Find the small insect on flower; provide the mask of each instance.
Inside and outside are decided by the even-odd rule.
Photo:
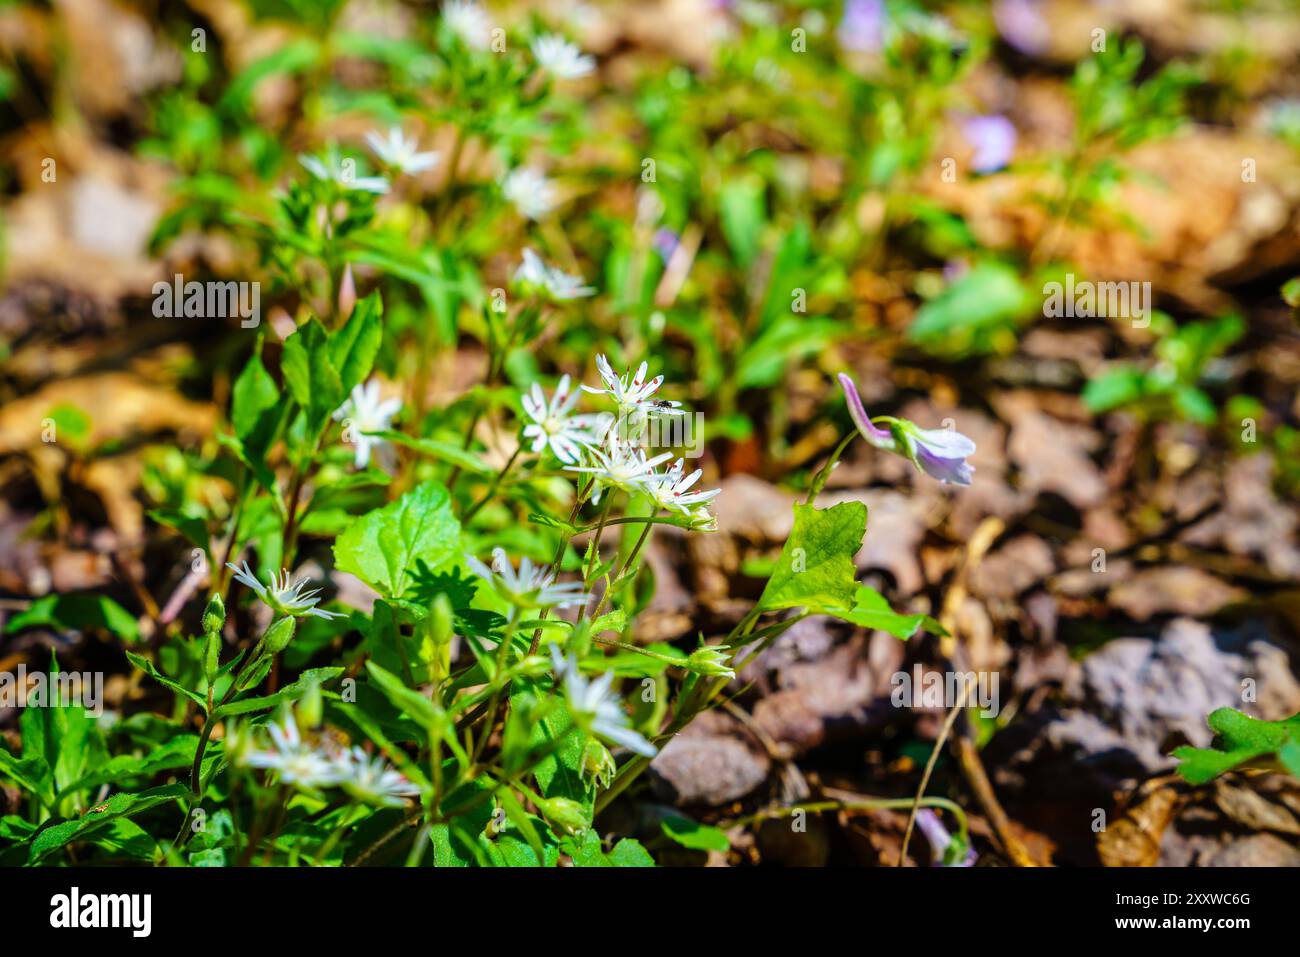
[[[588,75],[594,71],[596,64],[594,57],[582,54],[581,49],[561,36],[552,34],[540,36],[532,41],[531,48],[536,59],[543,68],[559,79],[575,79]]]
[[[636,414],[668,416],[682,415],[686,412],[677,401],[654,400],[650,398],[664,382],[663,374],[647,381],[648,364],[642,361],[634,376],[630,371],[621,377],[616,375],[605,355],[599,354],[596,359],[597,368],[606,387],[602,389],[582,385],[582,389],[593,394],[609,394],[615,401],[620,419],[625,419]]]
[[[369,756],[360,746],[342,752],[336,759],[336,765],[341,775],[340,784],[347,793],[358,800],[371,805],[386,807],[400,807],[405,805],[406,799],[418,797],[421,790],[403,775],[389,765],[381,755]]]
[[[921,471],[942,482],[966,486],[971,484],[974,469],[964,460],[976,451],[975,443],[965,435],[950,429],[923,429],[907,420],[883,416],[874,421],[868,417],[855,384],[849,376],[841,373],[838,378],[844,392],[851,416],[860,434],[874,447],[904,455]]]
[[[554,186],[541,171],[533,167],[519,167],[508,173],[502,182],[502,192],[506,199],[515,206],[519,213],[527,219],[538,220],[545,218],[556,206],[558,199]]]
[[[386,138],[376,131],[367,132],[365,138],[371,149],[383,164],[402,173],[413,175],[432,168],[439,162],[440,156],[435,152],[418,152],[418,142],[415,138],[407,139],[399,126],[392,126],[389,130]]]
[[[491,569],[474,556],[466,556],[465,560],[470,570],[487,582],[500,597],[516,607],[527,609],[554,607],[561,608],[586,604],[590,597],[578,582],[555,583],[555,570],[535,566],[526,556],[521,559],[518,571],[512,566],[503,548],[493,548]]]
[[[265,727],[270,736],[270,747],[263,749],[249,749],[235,756],[238,765],[276,771],[283,783],[310,789],[336,786],[344,780],[345,770],[341,768],[336,756],[307,744],[302,738],[294,718],[287,714],[278,722],[268,722]]]
[[[334,420],[347,423],[348,436],[355,448],[355,468],[364,468],[369,464],[372,449],[385,453],[389,443],[369,433],[381,432],[390,428],[392,419],[402,407],[402,401],[396,397],[381,401],[379,380],[372,378],[369,382],[355,386],[350,396],[333,415]]]
[[[643,493],[652,495],[657,486],[663,482],[663,477],[654,471],[657,466],[672,457],[672,452],[666,452],[648,459],[644,451],[632,448],[626,444],[615,442],[608,451],[593,448],[589,450],[593,464],[589,466],[564,466],[568,470],[592,474],[596,483],[591,501],[598,505],[604,489],[613,488],[632,494]]]
[[[304,590],[310,581],[305,577],[291,584],[289,570],[283,570],[278,574],[273,574],[271,586],[263,585],[252,572],[245,560],[240,568],[229,562],[226,566],[235,573],[234,578],[254,591],[261,601],[280,614],[295,617],[311,616],[327,619],[346,616],[339,613],[325,611],[315,607],[319,602],[319,589]]]
[[[581,392],[571,390],[571,378],[567,374],[561,378],[550,401],[539,384],[533,383],[529,391],[520,399],[525,413],[532,421],[523,428],[523,437],[533,439],[532,452],[538,453],[548,446],[561,462],[569,466],[578,462],[583,448],[599,443],[609,423],[608,416],[580,414],[570,414]]]
[[[555,267],[547,266],[541,258],[530,248],[524,248],[523,259],[514,276],[514,281],[527,290],[541,291],[553,301],[565,301],[594,295],[596,291],[594,287],[585,285],[582,277],[569,274]]]
[[[652,757],[658,752],[653,744],[629,726],[629,720],[617,695],[610,690],[614,676],[613,672],[606,672],[591,682],[581,675],[577,662],[572,656],[564,658],[556,645],[551,645],[551,652],[555,674],[562,683],[569,709],[576,723],[595,736],[611,744],[624,747],[645,757]]]
[[[299,162],[315,179],[325,182],[332,182],[343,189],[378,194],[388,193],[389,183],[385,178],[377,176],[355,176],[355,160],[341,160],[336,153],[331,153],[324,158],[307,155],[299,155]]]
[[[490,46],[492,23],[483,7],[473,0],[447,0],[442,9],[443,21],[452,32],[459,37],[466,46],[472,49],[485,50]]]
[[[678,459],[666,472],[659,476],[659,481],[652,483],[648,486],[648,492],[653,501],[662,508],[678,511],[690,517],[707,517],[707,504],[721,493],[721,489],[689,491],[702,475],[702,470],[698,469],[683,478],[685,459]]]

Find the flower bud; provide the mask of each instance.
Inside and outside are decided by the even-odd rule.
[[[204,664],[204,675],[209,688],[215,683],[219,668],[219,661],[222,642],[220,629],[207,631],[205,641]]]
[[[354,277],[349,262],[345,267],[341,280],[338,295],[338,314],[340,319],[346,319],[350,317],[358,299]]]
[[[296,621],[293,617],[287,616],[277,620],[268,628],[263,637],[264,647],[263,655],[270,656],[277,654],[285,649],[293,638]]]
[[[701,646],[688,657],[686,668],[703,676],[722,676],[731,679],[735,679],[735,673],[729,663],[727,646]]]
[[[588,814],[583,805],[570,799],[559,797],[540,800],[538,807],[543,816],[553,825],[569,834],[577,834],[587,829],[590,825]]]
[[[226,615],[223,601],[220,595],[214,593],[209,600],[203,616],[202,625],[205,634],[219,633],[223,629]]]
[[[612,780],[617,769],[613,757],[603,743],[592,737],[588,742],[583,754],[581,769],[582,776],[587,777],[603,788],[607,788]]]
[[[296,708],[297,717],[300,728],[316,728],[321,724],[323,713],[323,698],[319,683],[312,682],[297,703]]]

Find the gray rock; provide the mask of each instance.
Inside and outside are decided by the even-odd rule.
[[[695,805],[718,806],[746,796],[766,780],[771,762],[765,753],[749,740],[749,735],[735,720],[718,711],[710,711],[699,716],[680,734],[667,744],[652,762],[649,769],[652,788],[659,797],[680,807]]]

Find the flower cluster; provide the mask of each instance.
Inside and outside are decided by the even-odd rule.
[[[241,766],[275,771],[281,783],[310,791],[338,786],[357,801],[381,807],[401,807],[410,799],[418,797],[419,789],[379,755],[370,756],[360,746],[349,749],[330,745],[314,746],[304,740],[293,715],[286,715],[279,721],[268,722],[265,726],[269,739],[267,746],[243,748],[235,756],[235,763]]]
[[[592,503],[598,504],[606,491],[613,489],[632,495],[643,495],[658,508],[677,513],[705,527],[712,522],[707,507],[720,491],[695,488],[703,472],[697,469],[687,475],[682,458],[661,472],[659,467],[673,458],[671,451],[649,456],[640,443],[646,422],[652,418],[685,415],[680,402],[653,398],[663,382],[663,375],[648,379],[648,364],[643,361],[634,373],[616,374],[605,355],[598,355],[596,361],[604,388],[581,385],[581,391],[613,399],[614,413],[583,414],[574,412],[580,393],[571,390],[570,376],[564,376],[549,399],[537,383],[521,399],[526,422],[522,436],[532,440],[532,451],[540,452],[549,447],[567,470],[589,476]]]

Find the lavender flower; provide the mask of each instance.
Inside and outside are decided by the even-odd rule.
[[[1005,168],[1011,160],[1017,141],[1017,132],[1010,120],[1001,115],[971,116],[962,123],[963,135],[975,150],[971,162],[971,169],[978,173],[993,173]]]
[[[957,867],[972,867],[978,858],[974,848],[966,846],[962,855],[962,843],[954,840],[933,810],[925,808],[917,811],[916,824],[924,835],[931,849],[933,863],[937,865]]]
[[[883,44],[886,16],[883,0],[847,0],[842,18],[836,30],[837,39],[841,47],[850,52],[865,53],[878,51]]]
[[[668,227],[661,227],[655,231],[652,242],[653,247],[664,263],[668,263],[678,246],[680,241],[678,234]]]
[[[997,0],[993,8],[994,21],[1001,36],[1012,46],[1026,55],[1038,55],[1048,47],[1050,39],[1050,28],[1041,11],[1040,0]]]
[[[924,429],[907,420],[883,416],[874,422],[866,413],[855,385],[850,377],[842,373],[838,377],[844,392],[851,416],[860,433],[874,447],[904,455],[921,471],[942,482],[966,486],[971,484],[974,469],[964,460],[976,450],[975,443],[966,436],[952,429]]]
[[[974,453],[976,449],[975,443],[966,436],[951,429],[922,429],[909,422],[899,420],[909,445],[909,456],[919,469],[941,482],[966,486],[971,484],[974,469],[965,461],[966,457]]]

